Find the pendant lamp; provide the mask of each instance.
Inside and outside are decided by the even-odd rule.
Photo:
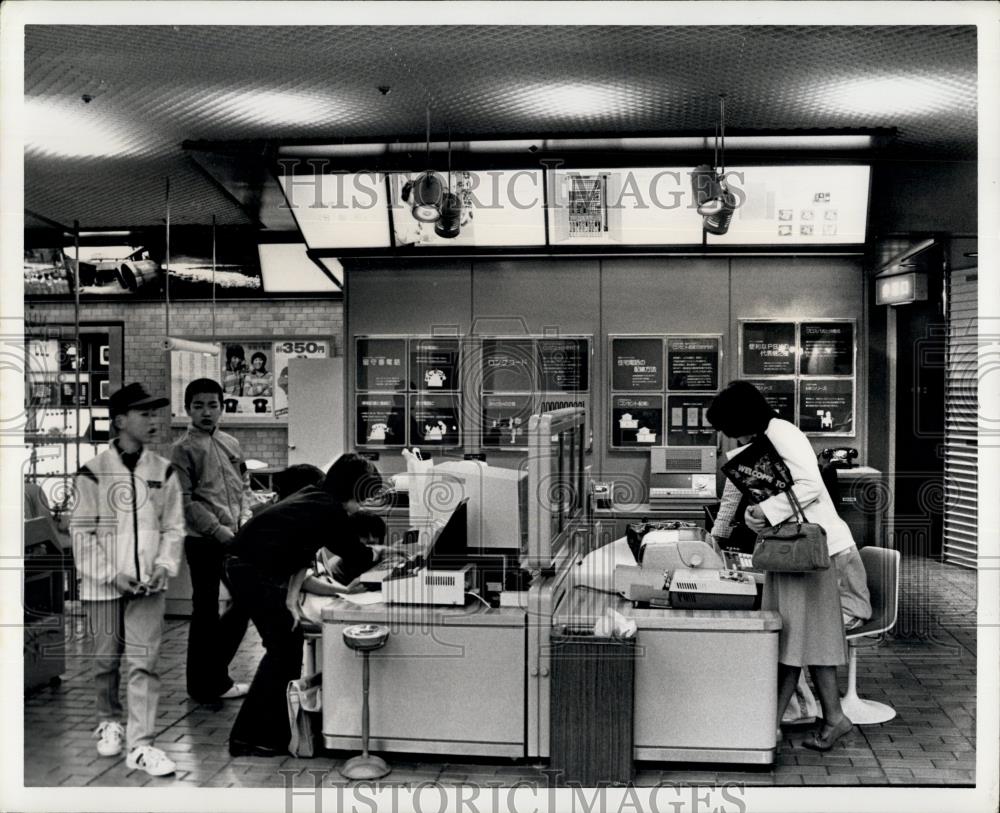
[[[725,96],[720,94],[720,123],[716,129],[715,152],[715,160],[712,165],[706,164],[699,165],[691,171],[692,193],[698,212],[703,218],[703,227],[706,232],[717,235],[726,234],[732,220],[737,202],[736,196],[729,190],[725,179],[724,134]]]
[[[460,197],[451,190],[452,173],[451,168],[451,136],[449,128],[448,157],[448,190],[444,193],[440,210],[440,217],[435,226],[435,233],[439,236],[446,239],[453,239],[459,235],[462,212],[462,202]]]
[[[418,221],[428,223],[435,223],[441,219],[444,202],[444,186],[439,176],[433,170],[429,169],[422,173],[413,181],[411,189],[411,214]],[[430,165],[430,114],[428,106],[427,111],[427,164]]]

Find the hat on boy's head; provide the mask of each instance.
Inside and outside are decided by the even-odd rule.
[[[156,409],[169,404],[169,399],[162,397],[152,397],[140,383],[135,382],[127,385],[111,394],[109,401],[111,417],[137,409]]]

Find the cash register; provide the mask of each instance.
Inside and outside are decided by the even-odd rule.
[[[649,501],[651,505],[670,505],[687,502],[707,503],[717,500],[716,475],[716,447],[689,446],[685,447],[654,447],[650,451]]]
[[[636,565],[618,564],[615,569],[615,590],[626,599],[656,607],[672,607],[676,609],[752,609],[757,596],[756,580],[751,574],[728,568],[721,552],[711,536],[691,522],[655,522],[650,523],[632,523],[626,529],[626,541],[636,561]]]

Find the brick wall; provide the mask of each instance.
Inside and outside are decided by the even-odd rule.
[[[294,300],[219,302],[216,306],[216,337],[230,336],[248,339],[298,335],[333,338],[333,355],[343,355],[343,302],[308,299]],[[124,322],[124,382],[138,381],[155,393],[169,393],[169,375],[167,353],[159,345],[165,335],[165,304],[126,301],[82,304],[80,322]],[[282,427],[225,427],[241,444],[245,457],[259,459],[270,465],[285,465],[287,461],[287,430]],[[176,337],[209,337],[212,332],[212,302],[185,301],[172,304],[170,312],[170,334]],[[28,325],[73,324],[73,303],[25,302],[25,318]],[[183,430],[170,428],[165,409],[159,434],[165,439],[178,434]],[[157,451],[166,452],[169,442],[153,445]]]

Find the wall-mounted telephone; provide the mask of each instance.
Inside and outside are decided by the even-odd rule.
[[[851,461],[859,456],[857,449],[848,447],[839,447],[823,449],[821,453],[822,458],[838,466],[849,468],[853,465]]]
[[[599,509],[613,509],[612,492],[612,488],[613,484],[609,482],[594,482],[593,487],[594,508]]]

